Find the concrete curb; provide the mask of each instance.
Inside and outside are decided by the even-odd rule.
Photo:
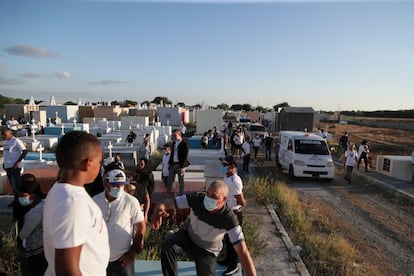
[[[271,217],[275,224],[277,232],[281,234],[281,237],[284,244],[288,251],[290,258],[290,260],[294,263],[299,274],[303,276],[310,276],[310,275],[300,256],[296,250],[295,247],[290,239],[279,218],[277,214],[273,205],[271,204],[267,204],[266,207]]]

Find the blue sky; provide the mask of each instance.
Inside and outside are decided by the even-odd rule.
[[[191,105],[204,102],[212,106],[223,103],[270,107],[278,103],[287,102],[292,106],[310,106],[317,110],[393,110],[414,109],[414,1],[172,1],[30,1],[0,0],[0,95],[49,101],[51,95],[59,102],[72,101],[123,100],[150,101],[159,96],[166,96],[175,103],[182,102]]]

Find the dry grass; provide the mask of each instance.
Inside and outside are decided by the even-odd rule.
[[[282,221],[287,230],[292,241],[303,249],[300,254],[308,269],[311,275],[372,275],[376,273],[369,268],[363,265],[356,265],[361,262],[361,257],[353,246],[336,230],[336,226],[325,217],[318,213],[317,207],[313,206],[312,203],[305,200],[294,190],[290,188],[285,184],[275,180],[270,173],[268,177],[250,178],[245,181],[245,190],[247,194],[251,193],[259,202],[267,204],[273,204]]]

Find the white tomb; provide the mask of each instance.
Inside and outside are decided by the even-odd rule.
[[[376,165],[377,171],[383,174],[402,180],[408,181],[412,181],[413,177],[414,169],[411,156],[407,156],[385,155],[377,155],[377,161]]]

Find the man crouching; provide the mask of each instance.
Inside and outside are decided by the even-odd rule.
[[[161,259],[162,271],[165,276],[178,275],[177,268],[177,260],[176,253],[173,246],[176,245],[180,247],[194,259],[198,276],[215,275],[216,261],[218,255],[222,248],[222,241],[226,233],[227,233],[239,257],[245,275],[256,275],[255,267],[245,242],[243,233],[235,214],[226,204],[228,192],[228,187],[223,181],[217,180],[210,185],[206,194],[195,194],[180,195],[173,199],[168,199],[164,202],[156,206],[152,218],[152,228],[157,230],[161,226],[163,217],[168,217],[169,213],[165,210],[177,208],[180,209],[190,208],[189,222],[186,228],[182,229],[168,237],[162,244],[161,255]]]

